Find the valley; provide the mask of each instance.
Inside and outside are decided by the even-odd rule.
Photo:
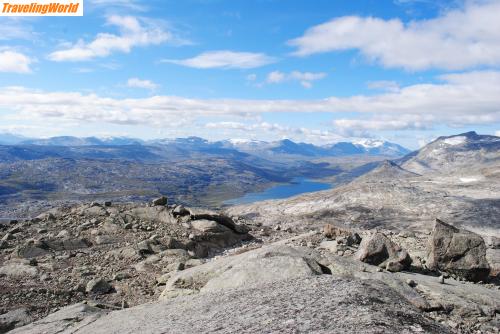
[[[375,167],[378,162],[395,155],[380,155],[381,149],[375,151],[351,144],[344,150],[319,147],[308,144],[297,144],[290,141],[246,143],[226,141],[212,142],[195,137],[147,142],[125,138],[108,139],[104,141],[95,138],[58,137],[44,140],[26,140],[13,144],[0,146],[0,217],[13,217],[24,218],[38,214],[55,204],[76,203],[80,201],[104,200],[121,201],[144,201],[162,195],[168,196],[180,204],[204,206],[213,208],[221,206],[224,202],[290,182],[295,178],[324,179],[331,184],[329,178],[338,176],[334,183],[345,182],[356,176],[356,166],[364,170]],[[380,142],[380,147],[388,146],[387,154],[400,154],[407,151],[401,147]]]

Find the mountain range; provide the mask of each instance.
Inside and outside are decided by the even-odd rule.
[[[270,157],[284,155],[291,155],[309,157],[348,156],[349,155],[382,155],[395,157],[407,154],[411,151],[399,145],[385,141],[368,139],[351,142],[341,142],[319,146],[307,143],[297,143],[288,139],[271,142],[252,140],[231,139],[219,141],[210,141],[197,137],[193,137],[170,139],[143,140],[134,138],[120,137],[106,137],[108,138],[62,136],[43,139],[31,139],[9,134],[0,134],[0,145],[23,145],[76,147],[95,146],[162,146],[174,149],[193,151],[202,151],[224,149],[230,149],[251,154]]]

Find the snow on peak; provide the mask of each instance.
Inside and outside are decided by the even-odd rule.
[[[234,138],[232,139],[228,139],[227,141],[232,144],[235,145],[241,145],[248,144],[259,143],[260,141],[253,139],[252,139]]]
[[[468,139],[464,136],[455,136],[457,137],[452,137],[444,139],[443,142],[444,143],[452,146],[464,144],[467,140]]]
[[[381,147],[383,146],[385,142],[381,140],[365,139],[361,139],[359,140],[353,141],[353,144],[361,146],[367,148],[372,148]]]

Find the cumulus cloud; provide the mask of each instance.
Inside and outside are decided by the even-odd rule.
[[[400,87],[399,84],[394,81],[391,81],[381,80],[379,81],[372,81],[367,83],[367,86],[369,89],[386,91],[391,92],[395,92],[399,91]]]
[[[290,40],[289,44],[296,48],[294,54],[298,56],[305,56],[320,53],[355,49],[370,60],[380,63],[384,66],[402,68],[413,71],[434,68],[453,70],[471,68],[479,66],[500,66],[500,21],[497,16],[500,11],[500,1],[494,1],[476,1],[466,2],[465,8],[452,10],[445,13],[437,18],[404,23],[399,19],[391,19],[387,20],[374,17],[349,16],[337,18],[325,23],[313,27],[306,31],[303,36]]]
[[[396,92],[385,92],[378,94],[308,100],[259,100],[237,99],[195,99],[172,96],[153,96],[145,98],[129,98],[121,99],[81,93],[37,91],[18,87],[6,87],[0,90],[0,108],[13,117],[31,119],[48,119],[69,120],[83,122],[105,122],[117,124],[141,124],[151,126],[170,126],[174,120],[184,119],[190,122],[208,117],[254,119],[264,113],[298,112],[303,113],[319,112],[332,114],[333,125],[340,129],[375,130],[415,129],[430,128],[436,124],[457,127],[469,125],[494,124],[500,122],[500,70],[449,74],[440,77],[441,83],[419,84],[403,87]],[[350,113],[350,117],[337,118],[337,113]]]
[[[289,73],[285,73],[278,71],[274,71],[269,73],[265,82],[273,84],[280,83],[287,81],[296,81],[300,82],[303,87],[308,88],[312,88],[312,81],[320,80],[324,78],[328,75],[323,72],[319,72],[315,73],[311,72],[307,72],[293,71]]]
[[[495,132],[495,136],[499,136],[500,138],[500,130],[499,130]]]
[[[165,31],[159,26],[151,21],[143,20],[130,16],[124,16],[112,15],[107,18],[107,25],[113,26],[118,28],[120,34],[99,33],[92,42],[86,42],[81,40],[60,50],[55,51],[49,54],[48,58],[53,61],[86,61],[96,58],[108,56],[115,52],[128,53],[135,47],[157,45],[173,39],[173,35],[169,32]]]
[[[208,51],[191,58],[181,60],[167,59],[163,59],[162,62],[178,64],[183,66],[201,69],[221,68],[222,69],[247,69],[261,67],[276,62],[277,59],[262,53],[242,52],[238,52],[227,50],[219,50],[215,51]]]
[[[127,86],[133,88],[141,88],[150,90],[154,90],[158,88],[160,86],[159,85],[150,80],[142,80],[138,78],[129,78],[127,82]]]
[[[21,53],[14,51],[8,50],[0,51],[0,72],[25,73],[32,73],[30,66],[32,64],[33,60],[29,57]]]

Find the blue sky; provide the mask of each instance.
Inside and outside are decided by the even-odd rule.
[[[320,144],[363,137],[383,138],[414,148],[438,136],[473,130],[493,135],[500,130],[500,38],[499,1],[420,1],[244,0],[194,0],[172,1],[86,0],[84,17],[0,18],[0,131],[40,137],[63,135],[132,136],[146,139],[195,135],[210,139],[251,138],[270,140],[285,138]]]

